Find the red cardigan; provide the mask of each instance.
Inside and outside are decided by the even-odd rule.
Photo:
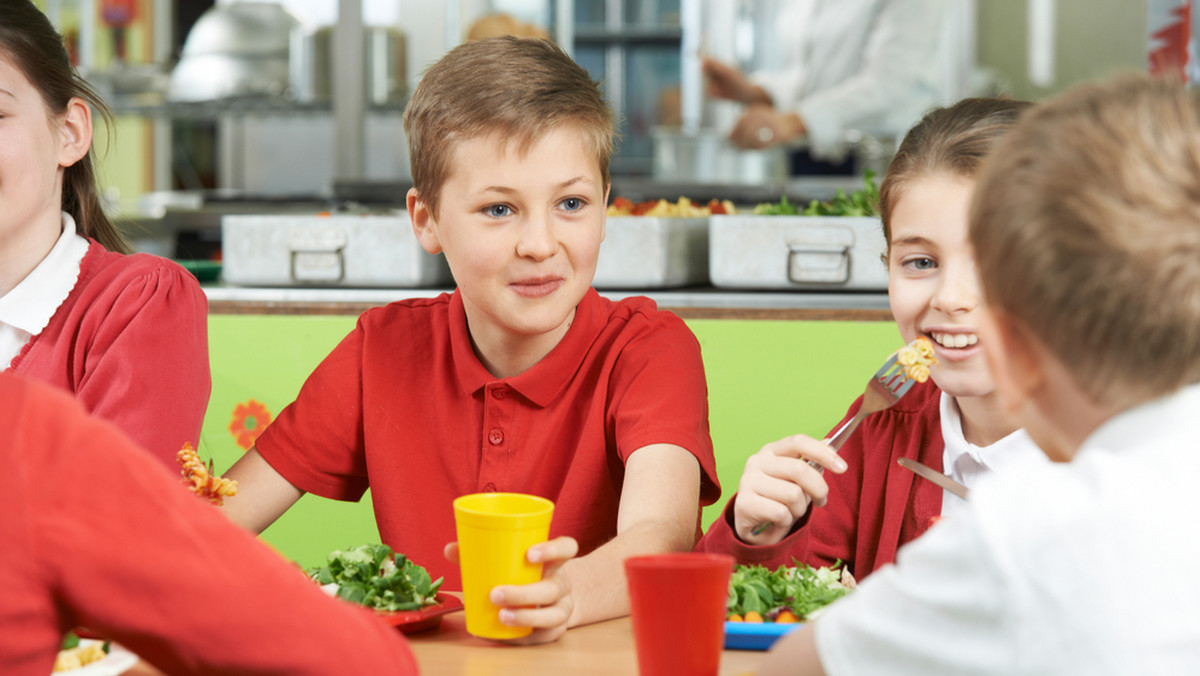
[[[739,541],[732,526],[735,496],[729,500],[722,515],[697,544],[697,551],[730,553],[741,563],[767,566],[792,565],[793,559],[815,566],[828,566],[842,560],[859,580],[894,559],[899,547],[921,535],[941,511],[943,490],[929,481],[917,480],[914,474],[896,464],[899,457],[909,457],[941,470],[944,443],[941,432],[939,407],[940,391],[931,381],[915,386],[899,403],[887,410],[868,416],[839,452],[849,466],[844,474],[825,473],[830,489],[827,505],[810,510],[787,537],[776,545],[756,546]],[[861,396],[849,410],[844,420],[852,416],[861,405]]]
[[[108,251],[93,240],[81,263],[76,285],[42,332],[29,341],[11,363],[10,371],[55,385],[73,393],[89,412],[112,422],[169,466],[176,468],[175,453],[187,442],[197,444],[211,388],[207,340],[207,300],[196,279],[180,266],[168,260],[145,254],[124,255]]]

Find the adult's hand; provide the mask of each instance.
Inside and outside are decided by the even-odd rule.
[[[706,91],[709,96],[748,104],[757,103],[771,104],[772,100],[768,93],[761,87],[753,82],[739,69],[709,58],[703,58],[702,63],[702,71],[706,78]]]
[[[802,119],[796,113],[781,113],[770,105],[758,103],[750,105],[742,116],[734,126],[729,136],[730,141],[738,147],[750,149],[762,149],[785,144],[801,137],[806,133],[806,127]]]

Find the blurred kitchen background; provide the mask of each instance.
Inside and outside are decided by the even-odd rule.
[[[636,197],[678,197],[685,188],[698,198],[775,195],[787,190],[789,178],[777,152],[740,153],[723,146],[721,129],[735,113],[726,105],[702,100],[698,50],[749,71],[777,61],[776,0],[282,0],[272,3],[230,0],[36,0],[64,34],[81,71],[103,93],[117,115],[113,129],[97,129],[102,184],[113,213],[134,223],[139,248],[185,259],[219,257],[221,213],[311,211],[355,204],[401,204],[410,171],[400,122],[406,97],[428,66],[489,15],[504,14],[514,22],[505,29],[549,34],[605,85],[607,95],[622,119],[622,141],[612,167],[616,188]],[[930,26],[931,39],[938,41],[946,97],[1001,94],[1038,99],[1077,82],[1123,69],[1146,70],[1157,26],[1169,21],[1180,2],[1159,0],[950,0],[954,10],[944,26]],[[845,140],[860,169],[885,167],[895,140],[863,130]]]

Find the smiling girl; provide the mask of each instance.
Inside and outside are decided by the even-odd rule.
[[[42,13],[27,0],[4,0],[0,36],[0,369],[56,385],[73,393],[92,414],[108,419],[173,468],[176,453],[186,441],[196,445],[211,386],[207,349],[207,302],[195,279],[173,262],[143,254],[128,254],[129,247],[103,211],[96,187],[91,154],[93,107],[107,114],[104,104],[71,67],[62,39]]]
[[[770,566],[789,565],[795,560],[819,566],[843,562],[859,579],[895,559],[897,548],[922,534],[939,516],[951,515],[965,502],[897,465],[897,458],[909,457],[944,472],[970,487],[985,473],[1020,461],[1045,461],[1041,452],[1001,409],[976,330],[981,312],[981,296],[968,235],[967,216],[977,168],[997,140],[1014,124],[1027,102],[995,99],[969,99],[931,112],[906,135],[881,185],[879,210],[888,244],[889,303],[904,342],[923,336],[934,342],[938,363],[932,368],[932,381],[916,385],[896,406],[868,417],[838,452],[820,441],[801,434],[768,444],[748,459],[738,492],[698,545],[698,550],[733,553],[741,562]],[[774,525],[755,535],[753,529],[765,521]],[[849,419],[861,405],[861,397],[846,414]],[[831,471],[826,475],[807,460]]]

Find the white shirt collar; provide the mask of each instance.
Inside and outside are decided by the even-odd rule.
[[[62,233],[46,257],[20,282],[6,294],[0,297],[0,364],[7,366],[29,340],[43,331],[57,310],[70,294],[78,279],[81,263],[89,247],[89,240],[77,234],[75,221],[68,213],[62,212]]]
[[[1027,462],[1048,462],[1047,458],[1023,429],[1019,429],[988,446],[978,446],[970,443],[964,437],[960,412],[953,397],[942,391],[939,403],[942,435],[944,440],[943,470],[947,475],[970,488],[975,486],[981,478],[991,472],[1002,471],[1013,466]],[[944,496],[942,515],[947,514],[966,503],[946,491]]]

